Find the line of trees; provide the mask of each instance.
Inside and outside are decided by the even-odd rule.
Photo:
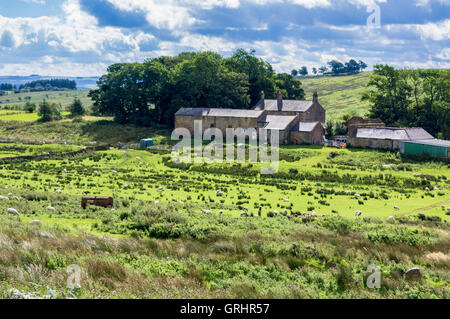
[[[323,74],[321,75],[329,73],[333,75],[346,74],[353,74],[361,72],[369,66],[361,60],[357,61],[355,59],[351,59],[347,62],[343,63],[337,60],[332,60],[327,63],[328,66],[322,66],[318,68],[314,67],[312,68],[312,72],[314,75]],[[303,66],[298,70],[295,69],[291,71],[291,75],[295,77],[298,76],[305,76],[309,74],[308,70],[306,66]]]
[[[30,82],[24,84],[19,86],[19,90],[24,90],[28,89],[31,91],[46,91],[58,89],[61,89],[76,90],[77,88],[76,82],[74,80],[64,79],[51,79],[49,80],[38,80]]]
[[[362,100],[370,101],[371,105],[369,117],[374,118],[379,118],[389,126],[414,127],[422,127],[430,133],[439,138],[450,139],[450,70],[437,70],[433,69],[423,70],[397,70],[393,67],[388,65],[375,65],[373,74],[370,79],[368,85],[369,90],[363,94]]]
[[[240,48],[230,58],[225,58],[216,53],[210,52],[195,53],[191,52],[185,52],[173,57],[164,56],[147,60],[143,63],[122,63],[111,65],[105,74],[97,81],[98,89],[90,91],[89,95],[94,102],[93,109],[94,114],[114,116],[115,121],[119,123],[131,123],[142,125],[162,124],[172,126],[174,121],[174,114],[182,107],[238,108],[247,109],[257,103],[261,96],[261,91],[265,92],[266,98],[276,98],[276,92],[280,89],[286,99],[304,99],[304,92],[299,81],[289,74],[275,74],[271,65],[267,62],[255,56],[255,51],[246,51]]]

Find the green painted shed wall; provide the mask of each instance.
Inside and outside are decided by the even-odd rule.
[[[447,148],[443,146],[434,146],[422,144],[404,142],[404,154],[413,155],[428,155],[434,157],[448,157],[448,148]]]

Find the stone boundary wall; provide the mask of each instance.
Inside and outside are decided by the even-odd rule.
[[[0,164],[4,164],[16,162],[29,161],[52,160],[56,159],[60,159],[70,157],[74,157],[79,155],[86,154],[97,151],[102,151],[109,150],[110,145],[102,145],[104,146],[89,147],[85,147],[75,151],[64,153],[59,153],[45,154],[26,156],[21,156],[2,158],[0,160]]]

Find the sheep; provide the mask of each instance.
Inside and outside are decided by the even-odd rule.
[[[205,210],[202,210],[203,213],[208,215],[212,213],[211,212],[210,210],[203,209]]]
[[[438,187],[434,187],[434,190],[439,190],[439,188]]]
[[[426,186],[425,191],[430,191],[430,189],[431,188],[427,187]]]
[[[158,191],[162,191],[163,189],[163,187],[158,187],[157,189]]]
[[[315,217],[317,216],[317,212],[314,211],[314,213],[313,211],[311,215]]]
[[[157,205],[159,204],[159,201],[156,201],[154,202],[156,206]]]
[[[219,213],[219,215],[222,215],[223,214],[223,210],[220,210]]]
[[[446,207],[445,206],[445,205],[441,205],[441,207],[444,211]]]
[[[447,211],[450,211],[450,207],[447,207]]]
[[[20,198],[18,196],[14,196],[10,199],[13,200],[20,201]]]
[[[5,196],[0,196],[0,200],[9,200],[9,198]]]
[[[13,215],[20,216],[19,212],[17,210],[13,208],[8,208],[7,211],[8,213]]]
[[[289,202],[289,199],[284,198],[283,201],[287,203]]]
[[[395,211],[396,210],[400,210],[399,206],[394,206]]]
[[[362,212],[358,210],[357,212],[356,210],[355,216],[361,216],[362,214]]]
[[[8,196],[10,197],[13,196],[13,193],[8,193],[7,197]]]
[[[343,192],[347,195],[350,195],[352,192],[348,190],[346,190]]]
[[[64,167],[63,172],[66,173],[67,171],[66,167],[65,169]]]
[[[62,192],[62,190],[58,189],[54,191],[56,192],[54,193],[61,194]]]
[[[127,184],[125,184],[124,187],[126,189],[130,186]]]
[[[112,172],[115,176],[116,174],[117,176],[118,172],[117,170],[113,170]]]
[[[37,226],[41,225],[41,224],[40,220],[33,220],[28,224],[33,225],[37,225]]]
[[[356,198],[360,198],[362,196],[359,194],[355,194],[354,195]]]
[[[51,206],[49,206],[48,205],[47,210],[52,211],[54,212],[55,210],[55,208]]]
[[[389,220],[393,220],[395,218],[393,216],[389,216],[388,219]]]
[[[274,212],[275,215],[278,215],[278,211],[276,209]]]

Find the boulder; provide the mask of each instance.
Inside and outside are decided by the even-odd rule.
[[[417,267],[409,269],[405,274],[405,277],[408,279],[417,279],[421,277],[421,273],[420,268]]]
[[[11,214],[18,216],[20,215],[18,211],[16,209],[12,208],[8,208],[7,211],[10,215]]]

